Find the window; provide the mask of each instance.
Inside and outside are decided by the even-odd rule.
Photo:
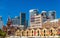
[[[44,37],[45,35],[45,29],[44,31]]]
[[[51,31],[52,33],[52,30]]]
[[[36,20],[31,20],[31,22],[34,22]]]
[[[52,34],[52,29],[51,32],[51,37],[53,33]]]
[[[35,19],[35,16],[31,16],[31,19]]]
[[[27,37],[28,35],[28,30],[27,32]]]
[[[34,20],[36,21],[40,21],[39,18],[38,20]]]
[[[45,34],[45,29],[44,32]]]
[[[33,30],[32,32],[32,37],[33,35]]]
[[[41,17],[37,17],[35,18],[39,18]]]
[[[35,23],[37,24],[41,23],[39,22]]]
[[[39,35],[39,30],[38,32],[38,37]]]

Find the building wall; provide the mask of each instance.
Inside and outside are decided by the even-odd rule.
[[[52,20],[56,18],[56,11],[49,11],[49,14],[48,15],[50,20]]]
[[[34,15],[39,13],[37,9],[33,9],[29,10],[29,15],[30,13],[29,18],[29,22],[30,24],[28,25],[31,25],[31,17],[34,16]]]
[[[32,29],[33,28],[40,27],[38,28],[42,27],[42,16],[40,14],[38,15],[35,14],[33,17],[32,15],[30,21],[31,19],[30,23]]]
[[[15,18],[12,18],[12,25],[15,26],[19,26],[20,24],[20,16],[15,16]]]
[[[20,13],[20,25],[24,25],[26,20],[26,13]]]
[[[29,28],[23,31],[22,31],[22,33],[21,33],[22,36],[60,36],[60,26],[59,26],[59,23],[55,24],[54,22],[53,24],[49,25],[50,22],[48,22],[48,23],[46,22],[45,24],[46,24],[45,26],[43,25],[43,27],[42,28]],[[51,26],[50,28],[45,27],[46,25]],[[55,28],[55,27],[53,27],[53,25],[55,26],[56,25],[57,27]],[[22,35],[22,33],[23,33],[24,35]],[[47,24],[46,24],[47,23]],[[55,25],[54,24],[55,24]]]
[[[42,18],[43,21],[41,22],[43,22],[47,21],[47,12],[45,11],[43,11],[41,12]]]
[[[51,28],[52,29],[48,30],[45,28],[41,29],[43,30],[39,29],[35,29],[37,30],[32,29],[27,31],[23,31],[23,34],[21,32],[20,33],[21,35],[19,35],[20,36],[31,36],[57,36],[57,31],[56,30]],[[52,30],[52,32],[49,31]],[[15,33],[18,34],[19,34],[19,33]],[[32,31],[33,31],[33,32],[32,33]],[[45,32],[44,33],[44,31],[45,31]],[[27,32],[28,32],[28,33],[27,34]]]

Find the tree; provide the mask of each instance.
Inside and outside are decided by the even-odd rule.
[[[1,36],[5,37],[6,35],[7,34],[0,29],[0,36]]]

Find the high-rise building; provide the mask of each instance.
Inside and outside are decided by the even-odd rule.
[[[41,14],[36,15],[35,13],[35,15],[31,17],[31,19],[30,24],[32,28],[42,28],[42,18]]]
[[[31,9],[30,11],[29,9],[30,15],[31,16],[33,16],[35,14],[39,14],[38,10],[36,9]]]
[[[2,29],[3,23],[2,16],[0,16],[0,29]]]
[[[38,16],[38,12],[39,13],[37,9],[33,9],[29,10],[30,15],[29,16],[29,23],[31,21],[31,17],[35,15],[33,14],[37,14]],[[30,23],[29,24],[30,26]]]
[[[26,26],[26,13],[22,12],[20,14],[20,24],[19,28],[22,29],[24,29]]]
[[[41,22],[45,22],[47,19],[47,12],[45,11],[43,11],[41,12],[42,18],[43,21]]]
[[[41,28],[42,26],[42,20],[41,13],[40,15],[37,9],[33,9],[29,11],[30,13],[30,27],[33,28]]]
[[[24,25],[26,20],[26,13],[20,13],[20,25]]]
[[[19,26],[20,24],[20,16],[15,16],[15,18],[12,18],[12,25],[15,26]]]
[[[26,20],[27,26],[28,28],[28,20]]]
[[[48,15],[50,20],[52,20],[56,18],[56,11],[49,11],[49,14]]]

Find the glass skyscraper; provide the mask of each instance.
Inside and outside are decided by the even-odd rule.
[[[56,11],[49,11],[49,19],[52,20],[56,18]]]
[[[20,25],[24,25],[26,20],[26,13],[20,13]]]
[[[38,10],[36,9],[31,9],[30,11],[29,9],[30,15],[30,16],[34,16],[34,14],[39,14]]]
[[[41,22],[43,22],[47,21],[47,12],[45,11],[43,11],[41,12],[42,18],[43,21]]]

